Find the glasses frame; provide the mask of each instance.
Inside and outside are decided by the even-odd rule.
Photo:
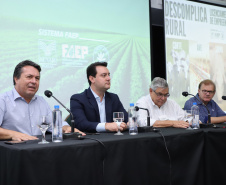
[[[157,96],[157,97],[162,98],[163,97],[167,98],[171,95],[169,93],[165,94],[157,93],[154,91]]]
[[[215,91],[212,91],[202,90],[201,89],[202,93],[206,94],[209,93],[211,95],[215,93]]]

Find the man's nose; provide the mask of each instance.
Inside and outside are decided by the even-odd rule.
[[[37,81],[37,79],[36,78],[32,78],[31,81],[32,83],[36,83]]]
[[[164,100],[168,98],[164,96],[163,96],[159,97]]]

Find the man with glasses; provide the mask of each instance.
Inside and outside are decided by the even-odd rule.
[[[148,109],[150,114],[150,125],[156,127],[169,127],[186,128],[190,125],[187,122],[183,121],[184,117],[184,112],[181,108],[175,101],[168,99],[169,95],[170,96],[169,92],[169,88],[167,83],[165,79],[159,77],[155,77],[151,83],[148,95],[142,97],[137,101],[136,106]],[[147,111],[145,111],[140,109],[137,113],[137,118],[138,124],[140,127],[148,125],[147,124]]]
[[[202,123],[207,123],[208,119],[208,112],[205,106],[201,103],[202,102],[207,106],[210,112],[211,116],[211,123],[221,123],[226,121],[226,115],[224,112],[217,104],[212,98],[214,97],[216,90],[216,86],[213,81],[212,81],[208,79],[201,81],[198,87],[198,92],[195,99],[195,97],[193,97],[186,101],[184,108],[186,110],[191,110],[191,108],[194,102],[196,102],[199,108],[199,118]],[[198,100],[197,100],[198,98],[201,102],[198,101]]]

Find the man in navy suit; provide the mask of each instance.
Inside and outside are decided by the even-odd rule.
[[[87,67],[87,77],[90,87],[83,92],[82,93],[73,95],[70,100],[70,107],[74,117],[75,121],[75,126],[82,131],[89,132],[103,132],[107,131],[116,132],[119,128],[121,132],[127,128],[128,115],[117,95],[106,91],[110,88],[110,80],[111,80],[109,71],[107,68],[107,62],[95,62]],[[119,125],[115,122],[113,122],[113,112],[124,112],[124,121]]]

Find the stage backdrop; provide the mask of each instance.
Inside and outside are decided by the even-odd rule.
[[[90,63],[98,61],[107,61],[111,75],[111,87],[110,91],[118,94],[125,108],[128,108],[130,102],[136,102],[138,98],[148,93],[148,86],[151,80],[150,51],[149,8],[149,0],[82,0],[47,0],[43,1],[27,0],[9,0],[1,3],[0,10],[0,82],[0,94],[13,88],[13,71],[17,63],[26,59],[29,59],[40,64],[42,68],[40,86],[38,94],[44,96],[44,91],[47,89],[51,90],[55,96],[69,108],[71,95],[81,92],[88,87],[88,82],[86,78],[86,68]],[[55,100],[46,98],[52,109],[55,104],[59,104]],[[65,117],[68,113],[62,109]]]
[[[183,0],[164,0],[165,31],[166,60],[167,74],[167,79],[169,83],[171,97],[177,101],[183,107],[185,102],[189,97],[184,97],[180,94],[184,91],[194,94],[198,93],[198,84],[204,79],[212,79],[216,84],[216,93],[214,99],[221,107],[225,112],[226,108],[226,102],[222,101],[221,97],[226,94],[225,88],[226,80],[226,75],[225,71],[226,63],[226,8]]]

